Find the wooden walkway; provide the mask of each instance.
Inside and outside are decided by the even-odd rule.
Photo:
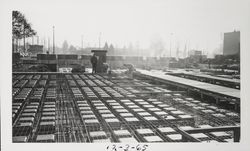
[[[240,99],[240,90],[226,87],[212,84],[201,82],[194,80],[187,79],[179,77],[168,75],[167,75],[163,72],[159,71],[155,71],[153,72],[145,70],[137,69],[140,73],[136,73],[138,76],[138,74],[145,75],[152,78],[155,78],[172,82],[187,86],[188,87],[197,88],[195,89],[204,90],[212,93],[219,94],[220,94],[224,96],[233,98],[238,99]]]

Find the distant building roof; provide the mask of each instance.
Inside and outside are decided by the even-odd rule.
[[[107,52],[107,50],[91,50],[91,52]]]

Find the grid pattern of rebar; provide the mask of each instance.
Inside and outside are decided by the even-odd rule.
[[[206,127],[235,125],[239,125],[240,121],[240,116],[236,113],[210,105],[177,92],[170,90],[165,87],[155,85],[141,80],[133,79],[126,77],[120,77],[85,74],[58,74],[14,74],[13,79],[13,93],[12,115],[13,121],[13,142],[179,142],[183,141],[179,129],[184,130]],[[212,141],[223,142],[232,141],[232,132],[212,132],[208,133],[189,134],[200,141],[214,142]]]

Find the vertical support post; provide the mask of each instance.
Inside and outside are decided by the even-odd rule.
[[[183,142],[187,142],[187,140],[183,134],[181,140]]]
[[[220,99],[216,97],[215,100],[216,98],[216,105],[219,105]]]
[[[239,142],[240,140],[240,128],[236,128],[235,130],[234,128],[234,142]]]
[[[238,109],[238,104],[235,103],[234,108],[234,109],[237,113]]]
[[[200,94],[202,100],[203,102],[204,96],[202,92],[201,91]]]

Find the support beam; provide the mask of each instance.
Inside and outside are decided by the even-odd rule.
[[[214,132],[229,131],[233,131],[234,135],[234,142],[239,142],[240,138],[240,127],[238,126],[224,126],[222,127],[203,128],[198,128],[190,130],[188,130],[184,131],[190,134],[195,133],[207,133]]]
[[[182,136],[182,141],[185,142],[189,141],[194,142],[201,142],[201,141],[191,136],[190,134],[183,130],[177,127],[176,129],[178,133],[180,133]]]

